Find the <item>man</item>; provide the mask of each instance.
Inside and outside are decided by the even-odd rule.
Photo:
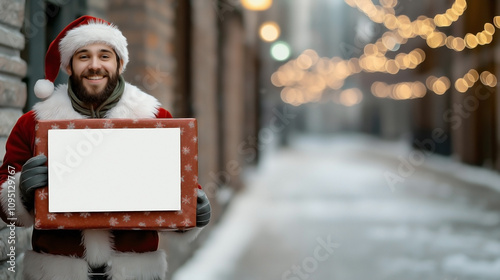
[[[8,209],[9,198],[13,198],[13,193],[8,191],[15,188],[15,209],[16,225],[28,227],[33,225],[33,199],[35,188],[47,186],[47,177],[46,156],[33,156],[35,140],[36,120],[52,120],[98,118],[172,118],[171,114],[161,107],[156,99],[123,80],[121,75],[128,64],[127,41],[120,31],[114,26],[103,20],[88,16],[83,16],[68,25],[49,46],[45,62],[45,70],[46,80],[39,80],[35,86],[35,94],[44,100],[36,104],[31,111],[23,115],[17,122],[10,135],[6,145],[6,153],[3,164],[0,168],[1,206],[0,216],[5,222],[12,213]],[[32,240],[33,250],[26,252],[24,259],[24,276],[26,280],[43,279],[164,279],[167,268],[165,251],[158,250],[158,232],[150,230],[123,231],[113,230],[34,230]],[[197,216],[197,229],[183,233],[176,232],[168,233],[188,239],[194,238],[198,231],[209,222],[211,209],[206,194],[200,189],[198,193]],[[54,90],[53,82],[59,71],[59,66],[70,75],[68,85],[60,85]]]

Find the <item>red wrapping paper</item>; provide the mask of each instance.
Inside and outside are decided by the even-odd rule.
[[[43,154],[48,156],[48,129],[75,129],[98,128],[102,129],[139,128],[172,128],[179,127],[181,132],[181,211],[123,212],[57,213],[49,213],[48,208],[48,186],[37,190],[35,196],[35,228],[40,229],[140,229],[173,230],[184,230],[194,227],[196,223],[196,211],[198,180],[198,168],[197,155],[198,151],[197,124],[196,119],[87,119],[83,120],[59,120],[55,121],[45,120],[38,121],[36,126],[35,155]]]

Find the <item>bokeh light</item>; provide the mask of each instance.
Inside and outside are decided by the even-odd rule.
[[[241,5],[242,3],[243,7],[249,10],[260,11],[266,10],[270,8],[272,4],[272,0],[241,0]]]
[[[291,53],[291,49],[289,45],[285,42],[281,41],[276,41],[271,47],[271,55],[275,60],[280,61],[284,61],[288,59],[290,57]]]
[[[272,42],[278,39],[280,35],[280,29],[278,24],[274,22],[266,22],[261,25],[259,33],[261,38],[265,41],[268,42]]]
[[[344,104],[341,97],[348,78],[361,72],[368,73],[384,73],[392,75],[397,75],[403,71],[417,68],[426,60],[426,53],[423,49],[417,48],[407,53],[399,52],[400,47],[406,44],[410,39],[418,37],[424,40],[428,47],[434,49],[445,47],[456,52],[462,52],[492,43],[496,28],[500,28],[500,16],[494,17],[491,21],[484,24],[484,28],[475,34],[469,33],[458,36],[449,35],[439,30],[442,27],[448,27],[457,22],[467,9],[467,0],[455,0],[449,9],[433,18],[422,15],[411,19],[406,15],[396,13],[395,9],[400,1],[396,0],[380,0],[376,2],[369,0],[343,0],[346,4],[361,11],[371,20],[384,26],[389,29],[374,41],[363,46],[361,55],[345,60],[339,57],[328,58],[319,56],[315,50],[306,50],[295,59],[289,61],[278,69],[270,78],[274,86],[287,88],[282,100],[296,106],[309,102],[314,102],[325,92],[333,92],[336,102],[344,105],[349,104],[347,96],[351,90],[344,94]],[[372,94],[377,97],[403,100],[424,97],[428,91],[440,96],[448,92],[453,85],[457,92],[466,92],[478,81],[487,86],[493,87],[497,85],[497,78],[493,73],[485,71],[480,74],[474,68],[467,73],[452,82],[449,77],[444,76],[438,77],[427,72],[427,78],[423,77],[422,81],[411,81],[392,84],[388,84],[381,82],[374,82],[371,87]]]

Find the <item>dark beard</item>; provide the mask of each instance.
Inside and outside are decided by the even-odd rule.
[[[118,69],[114,76],[109,76],[105,71],[101,70],[97,70],[97,71],[90,69],[78,77],[74,75],[70,75],[71,85],[72,89],[77,98],[83,102],[88,104],[92,104],[97,107],[109,98],[118,84],[119,76]],[[84,86],[82,81],[84,76],[88,76],[90,75],[97,75],[108,76],[108,82],[105,88],[101,92],[93,93],[89,93]]]

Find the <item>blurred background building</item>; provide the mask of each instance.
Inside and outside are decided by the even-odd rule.
[[[0,0],[0,154],[3,158],[5,141],[16,120],[38,101],[32,92],[35,81],[43,77],[44,58],[47,47],[64,26],[81,15],[88,14],[103,18],[116,24],[128,39],[131,63],[124,75],[127,80],[158,98],[175,117],[196,117],[199,122],[199,180],[211,198],[214,209],[214,226],[235,193],[244,187],[242,176],[246,167],[257,165],[263,152],[276,146],[285,146],[294,135],[313,134],[362,133],[389,140],[400,139],[416,149],[421,149],[495,172],[500,170],[500,100],[497,96],[497,61],[500,57],[497,32],[500,27],[500,5],[498,1],[480,0],[413,1],[409,0],[210,0],[78,0]],[[178,256],[169,263],[171,273],[192,254],[192,249],[181,248],[165,241],[169,254]],[[61,72],[56,83],[65,83],[67,78]],[[0,248],[5,248],[5,235],[0,241]],[[30,232],[19,230],[28,240]],[[2,250],[0,259],[7,258]]]

